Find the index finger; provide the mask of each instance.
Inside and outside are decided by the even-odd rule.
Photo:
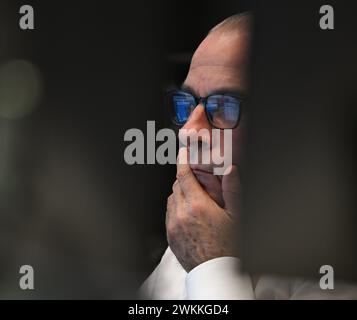
[[[195,198],[204,196],[205,192],[196,178],[190,167],[187,160],[188,158],[188,152],[187,147],[180,148],[177,160],[177,172],[176,176],[179,183],[181,189],[185,197],[189,201]]]

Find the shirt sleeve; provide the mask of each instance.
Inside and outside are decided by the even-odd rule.
[[[240,260],[235,257],[220,257],[204,262],[196,267],[187,274],[186,281],[186,289],[187,299],[192,300],[196,300],[200,299],[205,300],[231,300],[235,299],[242,300],[253,299],[255,298],[251,279],[249,275],[243,274],[240,270]]]
[[[139,293],[141,299],[160,300],[180,300],[184,299],[186,295],[185,290],[185,280],[187,273],[180,264],[170,248],[168,246],[159,264],[141,286]]]

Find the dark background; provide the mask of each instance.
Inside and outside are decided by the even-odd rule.
[[[357,117],[356,106],[357,44],[356,3],[352,1],[291,1],[271,0],[258,2],[255,12],[256,19],[253,48],[247,137],[246,164],[245,169],[241,171],[244,208],[241,213],[239,236],[240,256],[246,269],[257,274],[264,273],[320,279],[320,266],[331,265],[334,269],[335,281],[342,280],[357,283],[357,238],[356,234],[357,152]],[[325,4],[331,5],[334,10],[334,29],[325,31],[319,28],[320,17],[319,8]]]
[[[125,2],[103,1],[23,1],[2,0],[0,6],[0,66],[12,66],[14,86],[0,88],[0,92],[14,102],[26,91],[23,86],[31,88],[32,77],[27,84],[22,61],[35,70],[38,98],[31,108],[23,104],[24,111],[14,112],[11,117],[0,114],[0,298],[132,298],[138,286],[157,264],[166,246],[164,223],[166,200],[174,180],[175,167],[155,165],[129,166],[124,162],[123,156],[125,145],[123,138],[126,130],[132,128],[146,129],[146,121],[155,119],[157,128],[169,126],[162,105],[162,93],[168,86],[182,82],[188,69],[190,57],[209,29],[228,16],[250,8],[252,1],[129,1]],[[35,271],[35,291],[21,291],[18,285],[19,267],[25,264],[31,264]],[[35,30],[21,31],[18,24],[20,18],[19,9],[22,4],[32,4],[35,14]],[[0,71],[7,84],[7,75],[4,68]]]

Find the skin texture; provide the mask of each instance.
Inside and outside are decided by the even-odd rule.
[[[238,167],[243,146],[245,121],[243,113],[238,127],[233,130],[233,163],[230,174],[219,177],[212,174],[213,165],[199,165],[179,164],[183,162],[178,160],[177,169],[177,179],[172,188],[173,192],[169,197],[167,202],[166,223],[167,239],[171,249],[184,269],[188,272],[203,262],[222,256],[236,256],[237,254],[232,238],[239,211],[239,201],[233,201],[240,198],[239,172]],[[216,91],[246,92],[247,87],[246,68],[248,61],[249,34],[247,27],[248,23],[243,18],[242,26],[233,32],[219,27],[209,34],[200,45],[193,56],[188,74],[183,86],[188,87],[198,96],[206,96]],[[194,129],[198,131],[203,128],[212,130],[202,105],[197,105],[184,127],[186,129]],[[180,149],[178,159],[186,158],[189,151],[189,145],[185,148]],[[212,147],[211,152],[218,152],[223,150],[215,150]]]

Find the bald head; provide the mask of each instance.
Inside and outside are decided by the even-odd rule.
[[[237,14],[229,17],[214,27],[208,32],[211,33],[216,32],[227,33],[235,33],[250,32],[252,20],[252,16],[250,13],[246,12],[245,13]]]
[[[191,88],[200,96],[206,96],[211,92],[229,89],[231,91],[246,91],[247,87],[247,75],[246,77],[249,56],[250,30],[252,18],[250,14],[241,14],[230,17],[213,28],[202,42],[194,54],[191,63],[189,72],[185,81],[184,85]]]

